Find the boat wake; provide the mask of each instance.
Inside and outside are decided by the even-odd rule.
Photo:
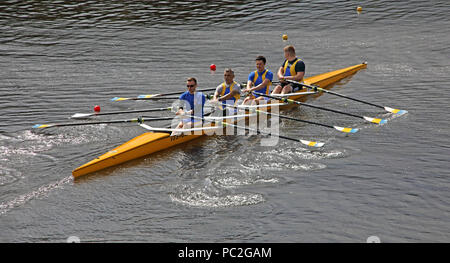
[[[1,189],[10,189],[17,184],[18,191],[25,192],[32,191],[28,193],[20,195],[16,197],[4,191],[5,195],[1,196],[3,200],[11,200],[0,203],[0,216],[13,209],[21,206],[33,199],[46,197],[52,191],[59,188],[73,180],[71,176],[42,186],[35,190],[31,189],[20,190],[23,185],[28,185],[28,183],[20,182],[26,180],[31,180],[35,183],[39,178],[32,175],[46,170],[55,172],[54,165],[58,162],[58,158],[52,155],[51,151],[55,146],[64,145],[68,143],[73,144],[82,143],[87,140],[74,136],[61,134],[57,135],[36,134],[30,131],[24,131],[14,136],[2,136],[0,139],[0,185]]]
[[[210,160],[209,165],[200,171],[197,169],[190,172],[184,172],[182,176],[185,179],[192,179],[196,183],[177,185],[169,195],[172,201],[180,204],[196,207],[205,207],[214,208],[234,206],[241,206],[258,204],[265,201],[263,195],[258,193],[238,192],[239,189],[253,187],[256,189],[270,185],[278,184],[283,181],[283,172],[287,170],[302,171],[301,175],[308,175],[310,171],[326,169],[326,165],[317,161],[328,159],[344,158],[348,155],[347,151],[343,150],[312,151],[304,148],[274,148],[264,152],[264,154],[254,154],[253,150],[247,152],[247,150],[238,154],[227,155],[225,159],[217,157],[217,160]],[[224,169],[219,168],[227,164],[234,164]]]
[[[14,208],[19,207],[23,205],[31,200],[39,198],[47,197],[49,193],[56,189],[61,189],[64,185],[73,181],[72,177],[68,175],[68,177],[50,184],[39,187],[38,189],[29,193],[25,194],[6,202],[0,204],[0,216],[6,213],[10,210]]]
[[[107,136],[109,134],[105,133],[106,125],[100,125],[96,127],[91,127],[91,131],[86,127],[82,130],[73,129],[65,131],[64,133],[50,134],[52,133],[37,133],[33,131],[29,130],[25,131],[17,136],[17,140],[28,141],[33,141],[39,143],[43,147],[50,148],[54,146],[65,145],[76,145],[88,143],[95,141],[104,141],[108,139]]]

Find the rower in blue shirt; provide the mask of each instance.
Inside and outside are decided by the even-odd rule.
[[[269,95],[269,90],[273,80],[273,73],[269,70],[265,68],[266,62],[266,58],[263,56],[258,56],[255,61],[256,63],[256,71],[251,72],[248,77],[247,86],[242,92],[253,92],[253,91],[264,94]],[[253,94],[250,93],[248,97],[244,100],[243,104],[251,104],[258,103],[262,100],[268,100],[270,99],[261,95]]]
[[[199,92],[195,92],[197,85],[197,80],[191,77],[187,79],[187,91],[182,94],[179,98],[182,102],[185,102],[185,107],[180,107],[176,114],[177,115],[193,115],[202,118],[204,117],[204,105],[206,101],[206,97],[203,93]],[[192,126],[198,126],[202,124],[202,120],[198,118],[185,118],[178,124],[177,129],[185,129],[192,128]]]

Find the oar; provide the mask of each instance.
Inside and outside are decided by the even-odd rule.
[[[396,109],[389,107],[387,107],[362,100],[344,95],[331,91],[315,86],[309,85],[302,83],[290,80],[285,81],[289,82],[303,86],[309,89],[311,89],[315,91],[320,91],[347,99],[359,102],[365,104],[380,108],[381,108],[387,111],[395,114],[402,115],[408,112],[409,111],[404,110]]]
[[[256,109],[252,109],[249,111],[253,111],[271,116],[276,116],[280,118],[292,120],[296,121],[324,127],[335,129],[342,132],[347,133],[355,133],[359,131],[359,129],[355,128],[350,128],[335,126],[309,121],[291,117],[289,116],[282,115],[261,110]],[[239,109],[239,107],[232,105],[226,104],[227,107],[231,107],[237,109]],[[266,104],[269,105],[271,104]]]
[[[139,95],[138,97],[132,98],[123,98],[115,97],[110,100],[114,102],[116,101],[133,100],[175,100],[180,98],[178,97],[150,97],[154,95]]]
[[[216,121],[219,123],[225,127],[225,126],[229,126],[233,127],[247,131],[253,131],[259,134],[271,136],[275,136],[280,138],[297,142],[299,142],[305,145],[312,147],[321,147],[325,144],[324,143],[311,141],[301,139],[293,138],[273,133],[269,132],[264,132],[258,129],[256,129],[240,126],[222,121]],[[204,118],[192,115],[190,117],[198,119],[207,120]]]
[[[281,98],[274,96],[264,94],[255,92],[252,92],[255,94],[282,101],[287,103],[300,105],[314,108],[318,109],[332,112],[349,116],[363,119],[370,122],[378,124],[384,124],[388,121],[384,119],[374,118],[363,116],[358,115],[344,112],[328,108],[313,105],[305,103],[304,103],[290,99],[285,98]]]
[[[32,127],[32,128],[39,129],[55,127],[73,126],[90,125],[102,124],[123,123],[139,123],[153,121],[167,120],[171,120],[175,117],[163,117],[159,118],[140,118],[121,120],[98,121],[96,122],[80,122],[64,123],[44,124],[37,124]]]
[[[178,99],[178,97],[164,98],[156,98],[170,95],[176,95],[181,94],[184,92],[182,91],[176,91],[178,92],[173,92],[157,94],[140,95],[137,97],[131,98],[127,98],[115,97],[111,99],[111,101],[115,101],[134,100],[142,100],[161,99]],[[198,92],[213,91],[217,89],[215,88],[207,88],[209,89],[203,89],[197,90]]]
[[[147,112],[164,111],[171,111],[172,109],[172,107],[166,107],[164,108],[155,108],[138,110],[122,111],[109,112],[99,113],[77,113],[71,116],[70,118],[75,119],[81,119],[88,118],[94,116],[114,115],[118,114],[137,113]]]
[[[330,128],[335,129],[342,132],[347,133],[355,133],[359,131],[359,129],[355,128],[350,128],[335,126],[309,121],[291,117],[274,113],[270,113],[266,111],[258,110],[254,110],[259,113],[263,113],[267,115],[274,116],[281,118],[292,120],[306,123],[320,126]]]

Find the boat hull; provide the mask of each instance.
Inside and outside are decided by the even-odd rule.
[[[75,169],[72,173],[73,177],[75,178],[111,167],[132,160],[160,151],[203,136],[204,135],[189,135],[171,136],[167,133],[149,132],[142,134],[104,154],[89,162]],[[304,79],[304,83],[310,85],[315,85],[322,88],[325,88],[345,78],[354,74],[358,71],[367,67],[365,63],[334,71],[317,75]],[[297,101],[309,95],[297,95],[289,98]],[[279,109],[283,109],[282,105]]]

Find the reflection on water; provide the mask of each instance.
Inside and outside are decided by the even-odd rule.
[[[392,1],[366,1],[364,8],[364,19],[357,15],[356,4],[351,1],[275,1],[233,1],[229,0],[215,1],[205,1],[201,0],[191,1],[126,1],[122,0],[102,1],[44,1],[36,0],[32,1],[9,0],[0,2],[1,14],[6,18],[3,23],[7,22],[8,26],[19,24],[33,24],[37,22],[42,22],[53,28],[90,27],[120,27],[124,29],[129,26],[166,27],[192,28],[237,27],[262,25],[266,28],[270,27],[277,28],[281,25],[284,29],[300,27],[311,25],[319,26],[334,26],[332,20],[342,25],[350,25],[356,22],[371,23],[389,18],[391,20],[398,20],[419,19],[433,21],[441,19],[448,21],[446,13],[448,2],[444,1],[396,1],[394,8]]]

